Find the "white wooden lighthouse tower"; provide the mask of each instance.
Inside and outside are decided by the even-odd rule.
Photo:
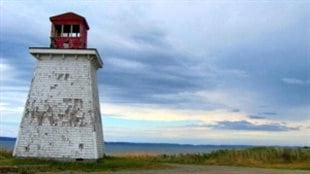
[[[31,84],[22,119],[19,132],[13,154],[16,157],[29,157],[48,158],[68,160],[91,160],[103,157],[103,134],[101,121],[99,101],[96,77],[96,72],[98,68],[102,68],[103,64],[99,54],[96,49],[91,49],[87,48],[87,31],[89,27],[85,18],[74,13],[70,12],[63,14],[51,17],[52,26],[51,35],[51,46],[48,48],[36,48],[32,47],[28,50],[37,60],[37,64]]]

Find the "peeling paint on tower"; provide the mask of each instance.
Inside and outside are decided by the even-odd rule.
[[[89,28],[85,18],[73,13],[67,13],[57,16],[51,17],[52,25],[52,33],[51,48],[30,48],[29,51],[37,60],[37,64],[31,84],[18,136],[13,154],[16,157],[31,157],[61,159],[67,160],[84,159],[97,159],[103,157],[103,134],[101,121],[98,91],[96,79],[96,72],[98,68],[102,68],[103,63],[96,49],[87,49],[86,45],[87,31]],[[71,27],[69,31],[64,30],[69,26]],[[71,32],[79,32],[74,35]]]

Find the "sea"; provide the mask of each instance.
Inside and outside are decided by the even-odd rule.
[[[239,145],[201,145],[181,144],[177,144],[155,143],[139,143],[117,142],[105,142],[104,145],[104,152],[106,155],[139,154],[166,154],[170,155],[177,154],[189,154],[208,153],[219,150],[230,149],[243,149],[248,148],[253,146]],[[5,140],[1,140],[0,143],[0,149],[9,150],[13,150],[15,143],[15,139],[9,139]]]

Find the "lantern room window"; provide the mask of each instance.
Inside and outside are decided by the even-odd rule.
[[[80,26],[78,25],[72,25],[72,37],[80,37]]]
[[[55,31],[54,36],[58,37],[62,36],[60,37],[79,37],[81,36],[80,31],[80,25],[55,25],[54,27]]]
[[[70,33],[71,29],[71,25],[65,25],[64,24],[63,29],[62,37],[69,37],[69,36],[71,32]]]
[[[61,36],[61,35],[62,31],[61,33],[62,29],[62,25],[55,25],[55,36],[57,37]]]

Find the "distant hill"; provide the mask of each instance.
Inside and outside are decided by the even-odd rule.
[[[0,141],[16,141],[16,138],[8,137],[0,137]]]

